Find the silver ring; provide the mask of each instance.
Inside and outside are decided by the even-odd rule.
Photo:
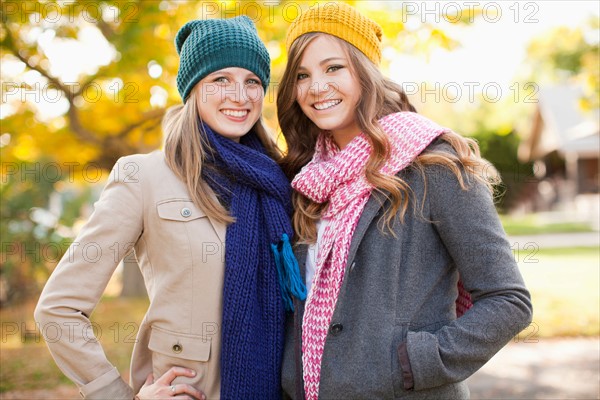
[[[171,385],[170,388],[173,394],[174,392],[175,394],[175,385]]]

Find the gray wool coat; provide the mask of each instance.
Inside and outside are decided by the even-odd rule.
[[[346,270],[324,348],[318,399],[469,399],[469,391],[464,380],[473,374],[518,333],[530,324],[532,316],[531,301],[500,222],[491,195],[485,186],[470,177],[467,191],[463,190],[452,172],[442,166],[427,166],[425,170],[425,180],[419,171],[410,167],[398,173],[412,188],[414,194],[403,224],[397,220],[393,229],[396,236],[382,233],[380,219],[389,204],[384,202],[383,196],[374,192],[363,211],[351,243]],[[303,304],[296,301],[296,321],[290,313],[288,317],[282,373],[282,385],[286,396],[296,399],[303,396],[300,354],[300,334]],[[465,287],[471,294],[474,305],[462,318],[456,319],[455,303],[459,273]],[[402,371],[398,350],[401,343],[406,343],[411,371]],[[307,245],[299,245],[296,254],[304,277]],[[403,373],[413,377],[414,387],[411,391],[404,389]],[[430,145],[450,151],[450,146],[438,142]],[[415,205],[422,213],[412,212]]]

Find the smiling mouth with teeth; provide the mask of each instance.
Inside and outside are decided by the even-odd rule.
[[[246,116],[249,112],[248,110],[221,110],[222,113],[228,116],[235,117],[242,117]]]
[[[318,110],[324,110],[332,107],[342,102],[340,101],[342,100],[332,100],[330,101],[329,101],[317,103],[314,104],[313,107]]]

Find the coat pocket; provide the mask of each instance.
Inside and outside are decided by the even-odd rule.
[[[401,343],[406,340],[409,323],[397,323],[393,330],[391,352],[391,378],[393,385],[394,398],[402,397],[407,393],[404,389],[402,371],[400,364],[398,353],[398,348]]]
[[[187,383],[202,391],[204,378],[208,375],[209,371],[211,348],[211,338],[198,335],[183,334],[170,331],[153,326],[151,332],[148,348],[152,351],[152,361],[154,378],[157,379],[161,376],[173,366],[179,366],[191,369],[196,371],[196,376],[192,378],[186,377],[177,377],[171,384]]]
[[[191,200],[185,199],[169,199],[161,201],[156,205],[158,214],[161,219],[185,222],[201,218],[206,216],[205,212],[194,204]]]

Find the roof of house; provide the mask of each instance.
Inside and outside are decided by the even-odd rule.
[[[579,106],[580,100],[583,96],[582,88],[572,85],[559,85],[540,88],[538,99],[538,105],[529,137],[521,143],[519,150],[519,158],[525,161],[538,159],[555,150],[562,154],[574,152],[581,157],[598,157],[600,150],[600,138],[599,109],[591,112],[586,112]]]

